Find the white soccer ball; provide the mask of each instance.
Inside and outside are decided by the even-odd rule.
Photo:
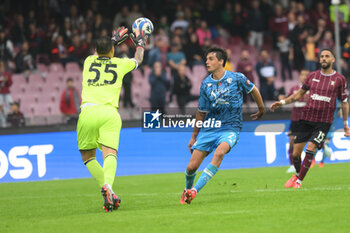
[[[133,32],[135,33],[135,32],[138,28],[141,32],[142,31],[148,36],[152,33],[154,28],[152,23],[149,19],[144,17],[139,17],[141,18],[136,19],[133,24],[132,27]]]

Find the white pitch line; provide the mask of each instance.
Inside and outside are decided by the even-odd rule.
[[[230,190],[231,193],[251,192],[259,192],[257,193],[264,192],[284,192],[293,191],[296,189],[290,188],[285,188],[283,189],[265,189],[247,190],[246,191],[240,190]],[[325,187],[323,188],[301,188],[297,190],[299,191],[335,191],[350,190],[350,187]]]
[[[180,195],[180,197],[182,193],[180,192],[176,193],[132,193],[127,195],[132,196],[152,196],[165,195],[163,194],[168,195]]]
[[[250,193],[277,192],[281,192],[302,191],[337,191],[350,190],[350,187],[326,187],[322,188],[301,188],[297,190],[293,189],[294,188],[273,189],[266,189],[244,190],[231,190],[228,192],[233,193]],[[181,195],[181,191],[176,193],[120,193],[120,195],[129,196],[149,196],[170,195]],[[25,196],[22,198],[29,199],[40,199],[46,197],[44,196]],[[97,195],[93,194],[90,194],[84,193],[86,194],[79,194],[82,196],[93,197]],[[14,198],[12,197],[1,197],[0,195],[0,200],[10,200]],[[63,195],[59,196],[55,195],[56,198],[71,197],[70,195]],[[225,193],[225,191],[224,191],[220,193]]]

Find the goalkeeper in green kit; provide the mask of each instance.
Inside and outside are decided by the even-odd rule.
[[[77,134],[78,146],[84,163],[92,175],[99,184],[104,201],[103,207],[106,212],[111,212],[119,207],[121,200],[112,190],[114,180],[117,166],[117,154],[119,142],[119,138],[122,122],[118,110],[118,105],[120,93],[122,86],[124,75],[135,69],[142,63],[144,54],[144,48],[147,38],[145,34],[139,30],[129,34],[127,28],[121,27],[113,32],[112,39],[108,37],[102,37],[97,39],[95,47],[97,55],[92,55],[87,57],[84,62],[82,88],[82,98],[81,111],[77,126]],[[114,46],[119,45],[125,41],[129,36],[137,47],[134,58],[120,58],[114,57]],[[99,148],[102,152],[104,162],[102,168],[95,158],[96,148]]]

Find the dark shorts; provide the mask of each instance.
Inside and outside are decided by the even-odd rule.
[[[331,124],[322,122],[311,122],[302,120],[298,122],[298,129],[296,135],[296,137],[294,143],[301,143],[310,141],[314,143],[319,149],[322,148],[324,142],[326,138],[326,136],[330,128]]]
[[[299,121],[291,121],[290,128],[289,126],[288,136],[295,136],[298,131]]]

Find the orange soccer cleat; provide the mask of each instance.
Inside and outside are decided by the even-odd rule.
[[[292,178],[291,178],[286,182],[285,187],[285,188],[289,188],[293,187],[293,185],[296,181],[298,178],[296,175],[293,175]]]
[[[324,163],[322,162],[321,162],[318,164],[320,168],[323,168],[324,167]]]
[[[117,210],[120,206],[121,200],[122,202],[121,197],[120,199],[117,195],[113,194],[112,193],[113,205],[114,203],[113,210]]]
[[[180,204],[186,204],[186,195],[185,197],[186,190],[184,190],[180,199]]]
[[[301,183],[295,182],[293,184],[293,188],[297,189],[301,188]]]
[[[195,197],[196,197],[197,193],[198,192],[194,189],[188,189],[190,190],[186,190],[185,195],[185,200],[187,204],[190,204]]]
[[[112,212],[112,211],[114,207],[113,196],[113,192],[108,184],[105,184],[101,189],[101,193],[103,197],[104,201],[104,203],[103,207],[106,212]]]
[[[311,164],[310,167],[311,168],[313,168],[315,164],[315,159],[313,159]]]

